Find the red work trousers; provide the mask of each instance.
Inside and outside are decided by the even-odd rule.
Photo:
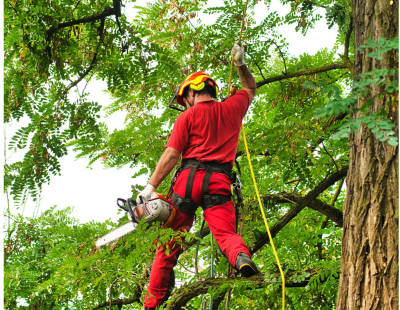
[[[227,257],[230,263],[234,266],[238,254],[242,252],[251,257],[247,247],[240,236],[236,234],[236,224],[234,204],[231,200],[225,204],[214,206],[204,211],[204,217],[208,224],[210,229],[222,251]],[[164,248],[159,248],[153,263],[150,275],[150,280],[148,290],[149,294],[146,295],[144,304],[147,309],[154,309],[168,299],[175,284],[175,280],[173,268],[176,264],[180,251],[180,246],[171,241],[168,245],[170,250],[169,255],[166,255]],[[209,193],[212,195],[218,194],[227,195],[231,194],[230,186],[231,182],[229,178],[225,174],[217,173],[212,173],[209,185]],[[175,218],[170,227],[175,230],[189,230],[193,223],[194,216],[185,214],[177,210]],[[205,171],[201,169],[197,170],[194,178],[192,194],[192,200],[199,205],[203,196],[202,191],[202,185]],[[180,172],[174,186],[174,192],[183,197],[185,194],[186,184],[190,169],[187,169]]]

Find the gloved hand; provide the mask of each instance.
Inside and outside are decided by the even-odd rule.
[[[136,200],[137,204],[138,205],[142,203],[139,197],[142,197],[143,201],[144,202],[148,202],[148,201],[151,197],[151,193],[157,188],[150,184],[147,184],[147,185],[138,195]]]
[[[234,62],[235,66],[239,67],[245,64],[244,59],[244,49],[242,45],[243,44],[236,42],[238,43],[235,43],[231,53],[234,60]]]

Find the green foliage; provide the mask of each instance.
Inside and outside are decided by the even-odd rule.
[[[338,25],[339,31],[344,32],[346,32],[349,24],[350,23],[351,9],[351,1],[338,1],[331,6],[326,9],[326,14],[325,16],[328,23],[328,28],[330,29],[336,24]]]
[[[398,145],[398,138],[394,136],[395,132],[391,129],[396,126],[387,118],[387,110],[384,108],[374,112],[370,112],[370,107],[374,105],[374,100],[383,98],[384,94],[390,96],[388,100],[394,100],[394,96],[398,93],[398,69],[375,69],[359,75],[359,80],[354,81],[352,92],[347,96],[343,98],[340,89],[335,85],[327,85],[320,81],[316,83],[319,87],[310,82],[303,83],[303,88],[317,90],[323,95],[330,99],[327,105],[324,107],[316,109],[315,114],[317,118],[329,116],[336,116],[340,113],[347,114],[352,110],[354,113],[361,112],[362,116],[355,118],[351,118],[345,122],[339,127],[337,132],[331,137],[334,139],[347,138],[351,130],[358,131],[363,122],[372,131],[381,142],[387,141],[390,145],[394,146]],[[368,54],[369,57],[381,60],[383,54],[394,49],[398,49],[398,37],[392,40],[388,40],[381,38],[377,41],[367,40],[367,45],[359,47],[359,50],[371,48],[376,48],[377,50]],[[371,88],[378,85],[385,92],[371,95]],[[358,99],[362,101],[361,107],[355,108]],[[388,108],[393,107],[390,101],[387,104]]]

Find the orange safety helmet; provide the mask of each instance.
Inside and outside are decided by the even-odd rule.
[[[216,82],[208,75],[203,71],[199,71],[190,75],[186,78],[183,81],[178,87],[175,92],[173,98],[170,100],[169,107],[171,107],[171,105],[175,99],[181,105],[185,107],[182,96],[184,90],[188,85],[192,90],[197,91],[201,91],[206,85],[210,85],[214,87],[215,87],[216,94],[215,97],[218,95],[219,88]]]

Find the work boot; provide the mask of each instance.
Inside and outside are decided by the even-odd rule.
[[[239,253],[236,260],[235,267],[242,275],[246,277],[250,277],[260,272],[255,264],[247,254],[240,252],[242,253]]]

